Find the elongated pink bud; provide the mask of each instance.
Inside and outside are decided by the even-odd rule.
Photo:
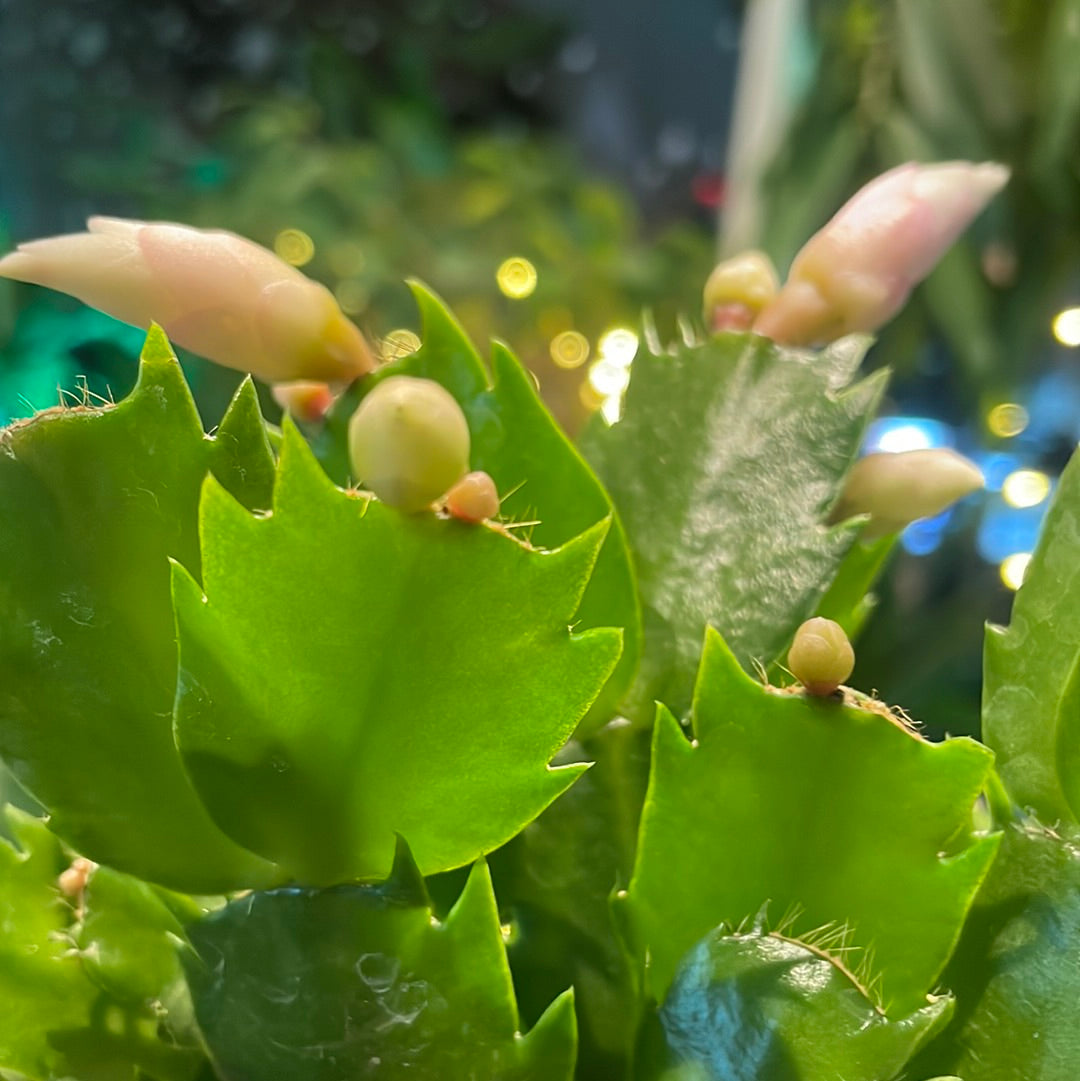
[[[88,219],[87,232],[27,242],[0,260],[0,276],[52,288],[71,295],[120,320],[147,329],[153,321],[161,325],[174,343],[228,367],[247,371],[269,382],[297,380],[350,381],[375,366],[361,331],[345,317],[331,293],[259,245],[229,232],[201,230],[181,225],[96,217]]]
[[[905,303],[913,287],[928,274],[943,254],[1009,179],[1008,168],[994,163],[949,162],[927,165],[909,163],[885,172],[856,193],[796,255],[787,282],[756,320],[754,330],[781,343],[810,345],[828,342],[849,333],[873,331],[891,319]]]

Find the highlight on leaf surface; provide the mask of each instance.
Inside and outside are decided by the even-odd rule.
[[[381,380],[361,402],[349,423],[349,452],[355,479],[389,505],[413,514],[427,508],[465,475],[469,465],[470,435],[465,415],[453,396],[434,380],[397,375]]]
[[[642,661],[626,714],[641,724],[651,723],[657,700],[682,717],[688,712],[707,625],[717,628],[748,671],[756,662],[768,666],[781,657],[799,624],[813,615],[856,540],[860,526],[848,522],[823,530],[822,521],[853,461],[886,384],[883,370],[859,381],[855,376],[868,342],[849,338],[819,353],[780,348],[755,334],[727,334],[659,356],[641,349],[634,362],[621,420],[610,428],[598,425],[585,432],[585,449],[618,506],[633,554],[644,616],[645,640]]]
[[[329,890],[291,889],[261,892],[233,901],[189,928],[195,953],[186,959],[197,1019],[219,1075],[226,1081],[337,1081],[351,1077],[414,1078],[418,1081],[572,1081],[577,1034],[572,990],[562,992],[523,1036],[490,876],[485,863],[477,863],[445,921],[436,921],[419,871],[400,840],[389,880],[377,884],[340,886]]]
[[[950,996],[934,996],[914,1011],[891,1019],[879,1007],[875,994],[845,962],[844,928],[823,929],[802,939],[766,929],[760,916],[753,928],[734,930],[723,926],[710,932],[685,955],[659,1013],[653,1054],[668,1069],[698,1067],[701,1081],[758,1081],[805,1081],[809,1079],[842,1078],[846,1081],[881,1081],[899,1076],[912,1055],[941,1029],[952,1014],[953,1002]]]

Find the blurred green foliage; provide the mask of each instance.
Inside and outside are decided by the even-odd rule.
[[[1080,69],[1075,61],[1080,38],[1080,1],[1071,0],[1033,4],[1015,0],[851,0],[843,4],[811,0],[817,69],[764,185],[768,208],[763,245],[785,267],[801,244],[868,178],[906,160],[1002,160],[1014,171],[1008,188],[926,281],[902,315],[883,334],[875,355],[877,362],[911,374],[931,337],[943,337],[959,365],[951,387],[968,407],[1001,401],[1031,377],[1034,356],[1049,344],[1050,318],[1065,300],[1080,257]]]

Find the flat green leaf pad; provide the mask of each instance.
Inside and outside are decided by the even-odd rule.
[[[272,464],[251,382],[242,387],[214,440],[206,437],[178,364],[161,332],[148,336],[136,389],[116,407],[56,409],[0,431],[0,754],[27,789],[50,811],[50,827],[86,856],[148,879],[198,893],[274,882],[274,868],[234,844],[216,828],[193,791],[172,739],[172,706],[177,672],[168,558],[177,558],[198,575],[197,509],[201,484],[209,469],[251,507],[269,506]]]
[[[934,745],[915,736],[894,719],[840,703],[764,688],[744,673],[717,633],[710,631],[693,706],[694,743],[689,742],[670,713],[661,708],[655,733],[652,773],[629,900],[639,952],[650,957],[652,986],[661,1002],[683,954],[709,930],[723,922],[735,927],[767,905],[774,922],[794,915],[794,934],[827,924],[848,925],[851,945],[869,951],[889,1016],[921,1008],[953,949],[971,901],[997,849],[998,837],[972,835],[972,808],[991,768],[991,753],[967,738]]]
[[[56,883],[68,863],[57,840],[42,822],[9,808],[6,815],[18,848],[0,839],[0,1024],[0,1074],[40,1081],[72,1077],[94,1081],[145,1076],[162,1081],[188,1081],[197,1071],[203,1056],[195,1049],[177,1047],[167,1039],[166,1013],[161,1001],[177,968],[162,913],[146,903],[137,914],[94,907],[95,918],[138,935],[141,946],[151,944],[151,965],[131,981],[122,977],[120,955],[126,949],[119,937],[108,936],[112,947],[101,965],[80,950],[78,910],[81,902],[90,916],[89,898],[65,898]],[[115,901],[126,888],[115,875],[108,898]],[[170,968],[167,975],[157,959],[168,956]],[[99,978],[106,969],[111,978],[103,983]],[[140,884],[125,878],[125,882],[138,890]]]
[[[845,967],[821,949],[757,929],[737,935],[720,928],[706,936],[683,960],[659,1016],[667,1044],[667,1066],[702,1081],[805,1081],[837,1077],[849,1081],[879,1081],[897,1076],[912,1054],[948,1020],[953,1002],[948,996],[938,997],[910,1015],[892,1021],[879,1010]]]
[[[420,514],[412,516],[332,485],[291,422],[286,424],[271,515],[252,516],[212,477],[206,481],[201,512],[204,592],[180,566],[174,570],[174,597],[181,648],[175,735],[192,778],[218,824],[243,844],[286,867],[301,883],[319,885],[387,874],[397,832],[407,838],[425,875],[460,866],[510,839],[573,781],[583,767],[550,770],[547,764],[581,719],[612,670],[619,653],[619,631],[599,629],[573,635],[569,628],[605,533],[604,521],[554,553],[533,550],[495,529]]]
[[[1000,775],[1011,797],[1019,806],[1032,808],[1042,821],[1076,823],[1080,814],[1080,711],[1073,668],[1080,652],[1080,457],[1075,454],[1062,476],[1024,582],[1015,599],[1009,628],[989,627],[984,647],[983,733],[987,744],[995,750]]]
[[[438,298],[416,283],[412,285],[424,325],[421,349],[387,366],[340,399],[324,430],[312,435],[314,449],[332,478],[343,484],[348,478],[347,423],[360,398],[382,379],[399,373],[438,381],[457,398],[468,419],[471,437],[471,468],[490,473],[502,498],[500,516],[508,522],[534,522],[519,532],[538,546],[554,550],[607,517],[612,521],[578,610],[575,624],[582,630],[602,626],[623,628],[623,652],[614,672],[581,727],[580,736],[599,728],[611,718],[634,676],[640,654],[641,624],[636,588],[624,531],[602,484],[547,411],[528,372],[508,349],[497,343],[492,350],[492,377],[469,339]]]
[[[188,930],[199,957],[188,965],[197,1017],[219,1076],[225,1081],[339,1081],[343,1078],[410,1078],[419,1081],[571,1081],[576,1039],[572,994],[561,995],[527,1035],[521,1036],[490,878],[483,863],[475,866],[460,898],[443,925],[434,921],[413,867],[411,888],[405,858],[400,858],[390,881],[380,886],[342,886],[327,890],[285,889],[259,893],[234,901]]]
[[[857,367],[866,343],[848,339],[817,355],[782,349],[757,336],[726,334],[662,357],[642,352],[634,362],[622,420],[608,429],[594,426],[584,448],[613,497],[625,525],[638,575],[646,640],[635,699],[641,707],[659,699],[680,715],[688,709],[706,624],[718,628],[743,666],[776,660],[798,625],[812,614],[856,536],[853,526],[826,529],[821,523],[854,456],[885,384],[882,373],[842,390]]]
[[[923,1074],[933,1070],[954,1072],[966,1081],[1013,1081],[1019,1077],[1044,1081],[1076,1081],[1080,1059],[1080,848],[1031,819],[1008,827],[999,855],[973,910],[956,953],[943,978],[957,996],[958,1008],[955,1022],[918,1062]]]

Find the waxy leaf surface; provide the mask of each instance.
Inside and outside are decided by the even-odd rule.
[[[236,900],[188,929],[197,954],[188,964],[196,1014],[219,1077],[226,1081],[339,1081],[343,1078],[411,1078],[417,1081],[572,1081],[576,1038],[572,993],[561,994],[527,1035],[522,1037],[490,878],[484,864],[475,865],[462,894],[443,924],[434,921],[417,871],[401,849],[390,880],[382,885],[265,891]]]
[[[1008,826],[1000,853],[975,904],[954,957],[942,978],[958,998],[954,1024],[917,1059],[915,1077],[935,1071],[953,1072],[967,1081],[1014,1081],[1020,1077],[1046,1081],[1074,1081],[1080,1061],[1080,847],[1029,818]]]
[[[708,935],[685,956],[658,1017],[666,1046],[645,1076],[660,1081],[682,1077],[713,1081],[813,1081],[830,1077],[847,1081],[883,1081],[897,1077],[914,1052],[944,1024],[951,1013],[952,999],[940,996],[906,1016],[891,1020],[880,1011],[847,969],[819,949],[757,929],[736,935],[721,927]]]
[[[471,469],[489,472],[502,498],[500,517],[509,522],[536,522],[518,533],[540,547],[555,549],[605,518],[612,522],[576,617],[578,630],[601,626],[623,628],[623,653],[611,677],[581,727],[580,736],[595,730],[611,718],[634,677],[640,653],[641,617],[625,534],[604,487],[546,409],[530,375],[508,349],[497,343],[493,346],[491,377],[473,345],[439,300],[420,285],[412,285],[422,318],[423,344],[418,351],[386,366],[340,400],[323,430],[312,435],[313,448],[332,478],[343,484],[348,479],[347,422],[360,397],[386,376],[402,374],[436,380],[455,396],[467,416],[471,438]]]
[[[782,349],[754,335],[722,334],[701,345],[680,347],[671,355],[654,356],[642,350],[635,361],[621,421],[607,429],[594,424],[584,450],[611,493],[625,525],[638,576],[646,635],[641,673],[633,695],[637,717],[656,699],[681,716],[689,706],[706,625],[718,628],[743,667],[775,660],[800,623],[811,616],[858,532],[854,525],[822,526],[884,387],[884,372],[846,388],[865,350],[865,340],[847,338],[817,355]]]
[[[180,929],[158,906],[142,905],[139,912],[114,912],[107,916],[118,936],[109,938],[116,951],[125,951],[124,937],[138,935],[142,946],[151,944],[150,966],[131,981],[115,979],[122,964],[115,950],[103,962],[113,978],[100,982],[102,966],[82,952],[79,939],[78,898],[64,898],[57,886],[57,877],[68,865],[59,842],[40,821],[9,808],[8,819],[16,847],[0,839],[0,1033],[0,1075],[40,1081],[76,1077],[83,1081],[99,1081],[144,1076],[161,1081],[188,1081],[196,1074],[203,1056],[192,1047],[184,1048],[166,1040],[166,1018],[161,1001],[179,971],[167,932]],[[111,899],[115,900],[126,887],[115,883]],[[115,876],[137,890],[141,883]],[[86,916],[90,916],[90,899],[84,898]],[[168,972],[158,963],[168,956]]]
[[[1080,659],[1080,456],[1074,455],[1062,476],[1025,579],[1015,598],[1009,627],[988,626],[984,654],[983,737],[997,755],[997,767],[1011,798],[1022,807],[1031,808],[1043,822],[1076,824],[1080,813],[1080,699],[1074,667]]]
[[[693,709],[694,744],[662,706],[655,731],[652,773],[628,904],[639,954],[650,958],[652,988],[661,1003],[682,955],[710,929],[724,922],[735,927],[767,905],[774,923],[797,912],[792,928],[796,935],[826,924],[848,924],[851,945],[869,952],[889,1016],[921,1008],[953,949],[966,913],[996,851],[998,837],[972,836],[971,811],[991,769],[991,753],[967,738],[932,745],[879,713],[765,688],[744,673],[717,633],[709,632]]]
[[[285,867],[299,881],[312,886],[387,874],[397,832],[407,838],[425,875],[460,866],[507,841],[573,782],[585,766],[549,769],[547,764],[573,730],[610,674],[619,654],[619,631],[599,629],[573,635],[569,628],[605,533],[606,521],[554,552],[535,551],[494,529],[421,514],[410,515],[332,485],[297,430],[287,421],[270,515],[253,516],[211,476],[205,484],[201,510],[203,589],[180,566],[174,569],[174,597],[181,650],[175,736],[196,787],[218,823],[239,842]]]
[[[188,780],[172,739],[172,707],[176,677],[176,651],[168,559],[177,558],[198,575],[197,509],[201,483],[209,470],[248,507],[269,506],[272,463],[251,382],[243,385],[214,439],[207,438],[178,364],[161,332],[149,335],[135,391],[115,407],[52,410],[0,432],[0,753],[24,786],[49,810],[51,828],[86,856],[148,879],[195,893],[273,882],[276,869],[233,843],[215,827]]]

